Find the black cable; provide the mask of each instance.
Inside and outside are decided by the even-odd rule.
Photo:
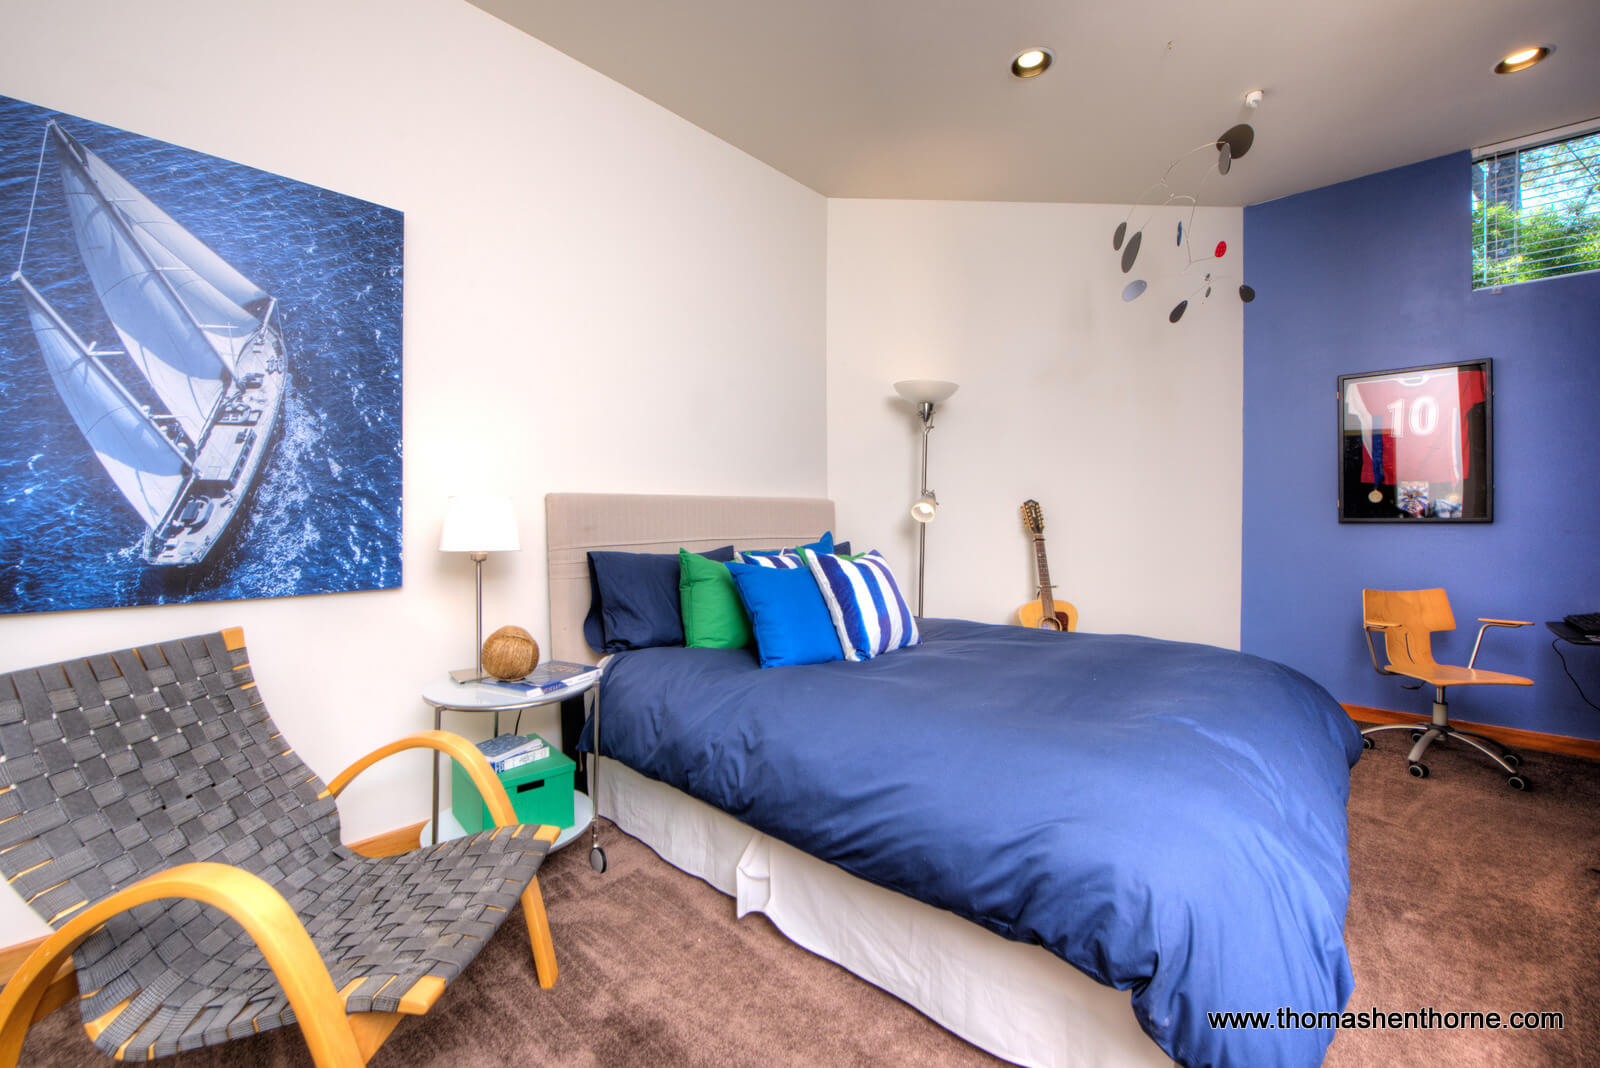
[[[1552,641],[1552,648],[1556,653],[1568,678],[1572,681],[1580,696],[1591,707],[1600,712],[1600,706],[1587,697],[1578,681],[1572,674],[1564,658],[1559,649],[1559,645],[1562,639],[1558,638]]]

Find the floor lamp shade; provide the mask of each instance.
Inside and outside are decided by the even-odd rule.
[[[940,380],[915,379],[896,382],[893,387],[900,396],[916,404],[938,404],[949,398],[959,388],[956,383]]]

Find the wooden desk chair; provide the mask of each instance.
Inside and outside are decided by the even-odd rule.
[[[234,630],[0,675],[0,869],[20,896],[56,930],[26,960],[0,995],[0,1065],[15,1066],[29,1024],[77,994],[85,1029],[97,1046],[117,1059],[147,1060],[298,1022],[318,1068],[363,1065],[405,1014],[426,1013],[521,901],[540,985],[556,981],[556,963],[536,874],[558,828],[518,826],[508,796],[477,747],[453,734],[427,730],[375,750],[325,785],[297,756],[267,714],[251,674],[241,632]],[[342,846],[335,798],[363,769],[410,747],[442,750],[466,768],[499,825],[494,829],[393,857],[365,858]]]
[[[1397,591],[1363,589],[1364,630],[1373,665],[1380,674],[1405,676],[1435,686],[1431,724],[1424,728],[1408,724],[1388,724],[1363,730],[1364,748],[1375,748],[1371,735],[1387,730],[1411,730],[1414,744],[1408,757],[1410,775],[1427,778],[1429,768],[1420,760],[1430,745],[1441,738],[1456,738],[1482,751],[1509,773],[1508,786],[1525,791],[1529,782],[1517,772],[1521,759],[1485,736],[1457,728],[1449,724],[1446,693],[1448,687],[1468,685],[1533,685],[1531,678],[1474,668],[1485,630],[1491,627],[1524,627],[1531,622],[1480,618],[1480,629],[1467,667],[1436,663],[1431,650],[1431,633],[1455,629],[1456,624],[1444,589]],[[1380,664],[1372,640],[1373,632],[1383,633],[1388,664]]]

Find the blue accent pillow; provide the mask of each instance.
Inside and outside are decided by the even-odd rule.
[[[748,551],[739,553],[739,559],[744,563],[777,568],[792,569],[802,566],[795,547],[777,549]],[[827,531],[816,542],[799,547],[822,553],[834,553],[839,551],[834,543],[831,531]]]
[[[886,652],[918,644],[920,640],[917,624],[885,560],[878,551],[873,550],[853,559],[807,552],[801,554],[827,607],[845,658],[852,661],[869,659]]]
[[[593,650],[607,653],[660,646],[685,644],[679,587],[681,564],[677,553],[657,554],[610,551],[588,552],[591,604],[583,626],[585,640]],[[731,544],[699,554],[720,562],[732,561],[734,554]]]
[[[750,619],[762,668],[778,666],[822,663],[844,659],[843,650],[816,582],[806,568],[786,569],[734,562],[726,564]]]

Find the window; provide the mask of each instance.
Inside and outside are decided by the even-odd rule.
[[[1473,164],[1472,215],[1473,288],[1483,288],[1600,269],[1600,131],[1591,131],[1562,139],[1515,143],[1497,149],[1481,150]]]

